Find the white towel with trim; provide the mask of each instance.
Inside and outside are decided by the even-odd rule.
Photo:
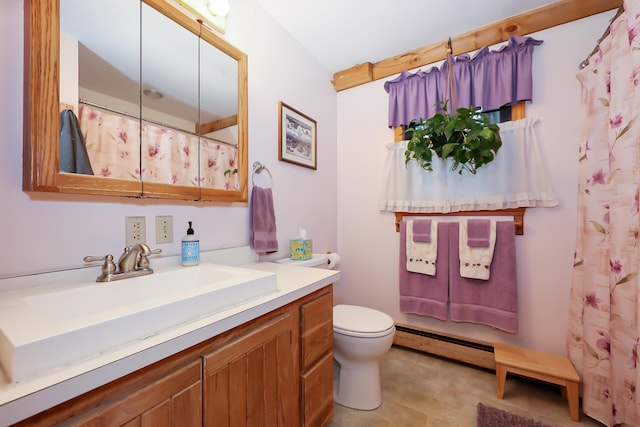
[[[460,270],[460,276],[467,278],[485,280],[489,280],[490,276],[490,268],[493,257],[496,239],[496,220],[491,220],[490,224],[489,247],[470,247],[467,243],[467,220],[459,222],[459,248]]]
[[[413,242],[413,220],[408,220],[406,226],[406,267],[407,271],[433,276],[436,274],[436,265],[438,245],[438,221],[431,220],[430,242]]]

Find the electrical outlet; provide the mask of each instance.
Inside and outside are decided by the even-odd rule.
[[[169,243],[173,243],[173,221],[172,216],[156,216],[156,244]]]
[[[141,243],[146,243],[146,218],[143,216],[139,217],[125,217],[126,233],[126,246],[130,246],[135,245]]]

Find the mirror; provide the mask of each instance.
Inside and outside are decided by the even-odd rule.
[[[61,106],[60,171],[64,172],[94,175],[110,179],[141,181],[140,93],[142,89],[141,76],[142,53],[141,38],[141,3],[128,0],[116,0],[112,3],[104,1],[85,2],[76,0],[60,0],[60,102]]]
[[[162,0],[113,0],[100,2],[75,0],[38,0],[25,3],[25,40],[28,50],[25,56],[25,111],[24,190],[233,202],[247,200],[247,59],[245,55],[199,22]],[[62,143],[59,138],[61,126],[60,103],[69,105],[77,115],[90,159],[92,150],[107,159],[95,167],[91,158],[92,171],[68,171],[59,153],[67,142],[64,121]],[[110,134],[97,138],[88,127],[88,117],[94,117],[93,127],[101,128],[106,121],[115,121]],[[69,9],[76,12],[90,6],[94,11],[81,13],[82,19],[67,19]],[[100,146],[104,140],[119,140],[108,149]],[[105,19],[115,13],[117,24]],[[127,159],[127,167],[117,160]],[[102,3],[105,10],[95,10]]]

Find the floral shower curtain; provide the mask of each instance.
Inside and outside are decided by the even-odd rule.
[[[578,73],[578,78],[582,86],[585,130],[579,153],[579,183],[577,237],[574,268],[569,309],[569,326],[567,336],[567,347],[570,358],[580,374],[583,386],[583,413],[609,426],[620,424],[640,425],[640,371],[637,366],[639,339],[638,274],[640,266],[640,225],[639,202],[640,162],[640,43],[639,30],[640,0],[624,1],[625,11],[610,25],[610,33],[600,44],[599,52],[590,58],[590,64]]]
[[[225,189],[234,189],[238,187],[237,168],[237,148],[229,144],[170,128],[108,112],[82,103],[79,109],[79,120],[86,143],[87,152],[95,175],[114,178],[140,180],[147,182]]]
[[[140,180],[140,122],[122,116],[106,113],[80,103],[78,117],[85,141],[88,155],[95,175],[114,178]]]

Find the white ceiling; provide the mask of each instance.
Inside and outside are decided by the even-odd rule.
[[[344,70],[358,64],[368,62],[374,63],[466,32],[474,29],[554,2],[554,0],[360,0],[257,0],[257,2],[332,73]]]

